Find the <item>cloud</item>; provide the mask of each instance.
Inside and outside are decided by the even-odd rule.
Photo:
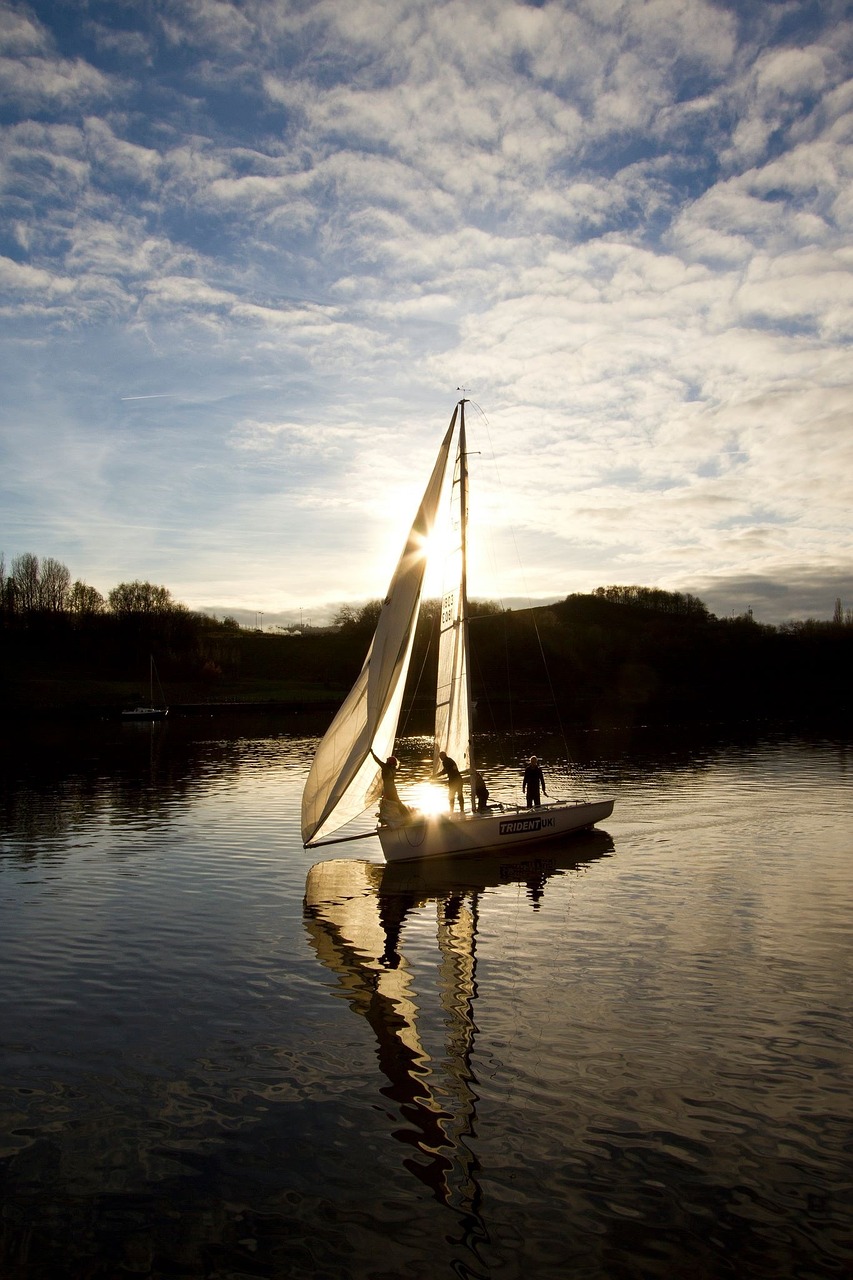
[[[849,521],[851,276],[851,27],[840,6],[772,5],[741,12],[696,0],[525,5],[506,0],[279,3],[177,0],[159,11],[130,7],[120,23],[82,22],[71,32],[44,12],[2,11],[0,54],[9,60],[0,152],[0,322],[4,335],[3,499],[16,549],[80,557],[119,577],[175,575],[192,600],[210,599],[209,580],[262,606],[265,578],[286,599],[276,544],[300,551],[285,558],[292,596],[305,602],[375,596],[399,523],[429,468],[431,441],[461,384],[488,410],[491,442],[511,490],[483,475],[480,513],[505,551],[509,518],[535,567],[527,588],[540,597],[620,579],[690,590],[690,579],[783,582],[845,575],[853,559]],[[499,555],[483,593],[498,592]]]
[[[78,107],[81,102],[93,103],[109,98],[113,89],[111,77],[103,74],[81,59],[61,59],[46,57],[27,56],[19,58],[0,57],[0,101],[14,105],[19,109],[34,111]]]
[[[850,256],[848,252],[826,253],[803,250],[772,259],[754,258],[737,295],[738,308],[745,318],[784,324],[799,323],[813,326],[830,340],[853,336],[853,278],[850,273]]]
[[[727,577],[722,575],[694,580],[691,588],[719,617],[740,616],[750,611],[757,620],[777,625],[790,621],[801,621],[812,618],[825,620],[832,617],[835,599],[849,600],[853,595],[853,573],[838,574],[831,571],[816,574],[812,571],[803,574],[802,567],[794,563],[784,567],[785,577],[772,578],[755,574]]]

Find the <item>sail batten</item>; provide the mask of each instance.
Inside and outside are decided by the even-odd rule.
[[[302,797],[302,834],[305,845],[322,838],[361,814],[378,794],[378,769],[370,751],[384,759],[391,753],[400,714],[420,606],[426,563],[424,550],[441,501],[458,411],[457,405],[442,444],[416,516],[384,600],[377,627],[359,677],[320,743]]]

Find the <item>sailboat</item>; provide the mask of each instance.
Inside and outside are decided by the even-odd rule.
[[[305,848],[331,842],[330,835],[366,811],[377,796],[380,772],[376,759],[385,760],[392,754],[421,603],[429,542],[440,510],[445,511],[449,529],[449,549],[441,607],[432,768],[437,775],[440,752],[451,758],[469,779],[471,802],[467,812],[423,813],[380,805],[376,830],[386,862],[492,852],[588,829],[612,814],[614,799],[558,800],[534,807],[503,805],[477,812],[474,796],[476,765],[471,733],[472,705],[469,656],[468,561],[468,462],[464,398],[457,403],[381,609],[374,637],[358,678],[317,748],[302,796],[302,835]]]
[[[139,705],[132,709],[122,711],[123,720],[152,720],[165,718],[168,714],[168,708],[165,703],[165,699],[155,667],[153,655],[150,655],[150,700],[148,705]],[[161,700],[160,704],[156,704],[154,698],[154,687],[155,677],[159,688]]]

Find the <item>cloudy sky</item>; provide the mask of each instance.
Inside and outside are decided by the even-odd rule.
[[[163,584],[190,607],[277,622],[325,619],[327,606],[381,596],[461,385],[468,390],[483,541],[471,594],[507,601],[550,599],[616,582],[693,592],[722,616],[751,607],[759,621],[831,615],[836,596],[853,607],[853,184],[853,21],[841,0],[107,0],[0,4],[0,551],[55,557],[100,591],[136,577]]]

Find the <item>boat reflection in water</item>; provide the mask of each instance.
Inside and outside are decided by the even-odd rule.
[[[525,885],[532,910],[537,910],[550,877],[570,872],[612,852],[613,844],[607,833],[595,831],[557,846],[527,847],[516,859],[492,857],[438,859],[388,865],[358,860],[331,860],[315,864],[307,875],[304,914],[309,937],[319,959],[338,979],[338,991],[370,1025],[377,1040],[379,1067],[388,1081],[379,1092],[393,1102],[404,1124],[393,1136],[412,1150],[402,1163],[442,1202],[478,1220],[478,1162],[466,1140],[474,1134],[478,1096],[474,1064],[477,942],[481,913],[487,910],[490,892],[505,884]],[[425,966],[407,959],[407,934],[415,925],[415,912],[434,902],[439,963]],[[435,1060],[428,1050],[419,1024],[431,994],[425,987],[435,973],[444,1045]],[[422,950],[422,937],[414,932],[409,939],[413,952]]]

